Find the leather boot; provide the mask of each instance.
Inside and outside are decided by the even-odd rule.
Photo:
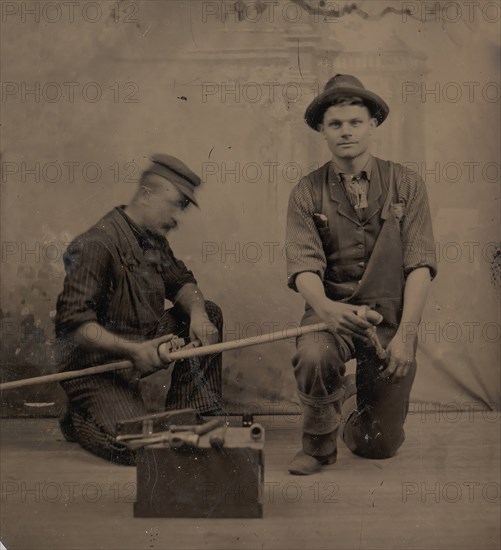
[[[296,475],[310,475],[319,471],[322,466],[335,463],[337,459],[337,446],[336,442],[338,429],[328,434],[316,435],[304,433],[302,439],[303,445],[303,449],[299,451],[289,465],[288,469],[291,474]]]
[[[297,453],[288,467],[289,472],[294,475],[310,475],[319,471],[323,465],[334,464],[337,459],[337,436],[342,418],[342,404],[348,399],[352,402],[353,395],[356,404],[356,382],[355,375],[349,375],[345,377],[340,398],[330,403],[319,405],[303,403],[303,425],[302,450]],[[310,430],[317,432],[310,434]]]

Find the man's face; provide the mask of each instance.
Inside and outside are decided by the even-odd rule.
[[[154,174],[149,176],[145,184],[145,199],[143,202],[143,224],[145,228],[157,234],[164,235],[177,227],[180,214],[184,210],[191,204],[185,195],[173,184],[164,178]],[[151,183],[151,188],[147,185]]]
[[[326,139],[328,146],[334,157],[347,160],[356,158],[366,152],[368,148],[373,129],[377,126],[376,120],[370,116],[369,110],[365,106],[355,105],[344,105],[340,106],[331,106],[324,112],[323,122],[320,126],[320,130]]]

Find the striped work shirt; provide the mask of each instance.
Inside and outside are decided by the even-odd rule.
[[[58,361],[63,368],[69,368],[70,364],[78,360],[82,367],[117,360],[100,353],[88,353],[76,348],[71,336],[74,330],[86,322],[96,322],[114,334],[129,338],[142,340],[153,337],[159,320],[164,312],[165,299],[173,301],[181,288],[188,283],[197,284],[193,274],[182,261],[176,258],[166,239],[146,233],[127,216],[122,206],[111,211],[94,226],[71,243],[64,255],[66,274],[63,290],[57,300],[56,331],[58,346]]]

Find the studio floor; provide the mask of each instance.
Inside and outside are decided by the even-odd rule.
[[[452,416],[443,414],[410,414],[406,426],[407,440],[395,458],[380,461],[361,459],[351,454],[341,442],[337,464],[326,467],[317,475],[306,477],[290,476],[286,465],[297,449],[300,438],[300,418],[262,417],[258,420],[266,427],[264,490],[262,494],[264,506],[264,519],[216,519],[209,517],[199,519],[133,518],[136,485],[135,468],[112,465],[63,440],[55,419],[7,419],[1,421],[1,512],[0,539],[7,550],[146,549],[341,549],[487,550],[500,548],[500,430],[499,413],[456,413]]]

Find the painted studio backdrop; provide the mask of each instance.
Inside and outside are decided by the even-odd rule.
[[[39,14],[22,13],[29,3],[6,2],[2,7],[1,239],[2,243],[2,377],[3,381],[55,372],[51,344],[56,300],[64,278],[62,254],[68,242],[116,205],[127,203],[136,188],[138,175],[152,153],[165,152],[179,157],[204,179],[199,195],[201,210],[188,211],[179,229],[170,238],[174,251],[194,272],[206,297],[220,304],[225,316],[225,340],[255,335],[296,325],[302,315],[303,299],[286,287],[284,239],[288,195],[300,177],[330,158],[324,140],[303,122],[304,109],[335,73],[353,74],[384,98],[391,107],[389,119],[376,132],[373,154],[405,163],[422,174],[430,197],[439,267],[419,332],[418,373],[412,395],[414,411],[441,403],[464,409],[475,404],[484,409],[499,408],[500,301],[499,106],[499,11],[493,2],[482,2],[460,18],[441,1],[424,13],[425,2],[385,2],[329,3],[299,0],[279,2],[207,2],[145,1],[80,3],[70,18],[53,3],[38,4]],[[290,360],[295,343],[288,341],[225,353],[223,361],[225,399],[230,403],[297,403]],[[27,414],[31,403],[54,403],[60,396],[55,386],[36,386],[2,395],[5,413]],[[163,399],[151,391],[152,407]]]

